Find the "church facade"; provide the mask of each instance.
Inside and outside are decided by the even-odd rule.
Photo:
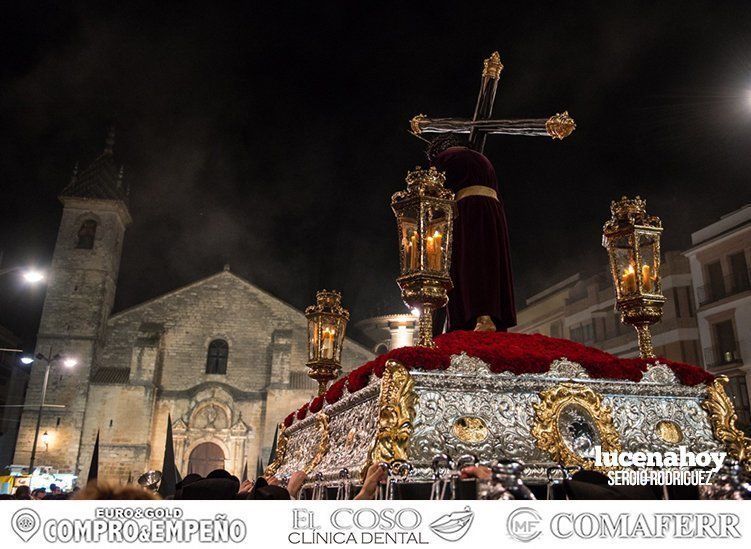
[[[48,280],[48,288],[37,340],[36,354],[75,358],[78,364],[68,369],[61,358],[51,363],[34,464],[86,477],[97,433],[100,437],[99,478],[122,481],[151,469],[161,469],[168,421],[172,425],[176,465],[182,475],[192,472],[205,473],[221,466],[239,477],[245,465],[252,476],[259,456],[267,461],[277,422],[316,393],[316,384],[306,376],[307,326],[304,314],[233,273],[226,266],[224,271],[112,315],[123,240],[130,220],[128,191],[114,162],[111,140],[106,149],[87,169],[75,176],[61,194],[63,213]],[[33,363],[13,463],[29,464],[46,367],[43,359]],[[347,339],[342,358],[344,371],[358,366],[374,356],[365,348]]]

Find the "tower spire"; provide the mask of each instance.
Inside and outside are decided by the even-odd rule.
[[[115,135],[115,128],[114,124],[109,127],[107,138],[106,137],[105,146],[104,153],[112,155],[114,151]]]
[[[78,175],[79,167],[79,162],[77,161],[74,166],[69,184],[71,185],[75,183],[77,179]]]

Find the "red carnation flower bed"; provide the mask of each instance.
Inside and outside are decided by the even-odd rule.
[[[309,405],[309,403],[305,403],[297,412],[296,416],[298,420],[302,420],[303,419],[307,416]]]
[[[343,377],[333,383],[328,389],[324,396],[327,403],[332,404],[338,401],[343,395],[344,391],[347,381],[347,377]]]
[[[310,403],[309,409],[310,413],[316,413],[320,411],[323,407],[324,401],[324,396],[316,396]]]
[[[304,419],[309,411],[313,414],[322,409],[324,401],[332,405],[344,396],[345,386],[349,393],[354,393],[366,387],[372,374],[381,377],[389,360],[395,360],[409,369],[440,370],[449,368],[451,356],[465,353],[470,356],[479,358],[488,364],[491,371],[497,373],[508,371],[517,375],[528,373],[545,373],[554,360],[564,357],[581,365],[593,378],[623,380],[639,382],[649,363],[655,362],[638,358],[623,359],[602,351],[569,340],[548,337],[538,334],[457,331],[441,335],[435,339],[436,348],[406,347],[393,350],[364,364],[333,383],[323,397],[317,397],[284,419],[285,427],[291,425],[295,417],[299,420]],[[713,381],[714,376],[702,368],[659,358],[659,362],[668,366],[682,384],[690,386]]]

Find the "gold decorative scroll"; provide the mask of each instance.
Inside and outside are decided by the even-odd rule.
[[[304,471],[308,474],[314,471],[330,448],[329,437],[329,418],[324,412],[319,412],[316,416],[316,429],[318,430],[319,438],[318,447],[316,453],[310,462],[305,466]]]
[[[621,446],[617,431],[613,424],[610,407],[603,405],[602,396],[585,385],[574,383],[563,383],[539,393],[540,403],[534,405],[535,416],[531,431],[540,450],[549,454],[553,460],[566,466],[579,466],[583,468],[604,470],[604,467],[596,467],[592,461],[574,452],[566,443],[559,427],[560,414],[569,406],[574,405],[585,411],[593,421],[599,437],[602,452],[621,451]]]
[[[414,381],[407,369],[396,361],[388,361],[381,382],[381,388],[379,400],[379,412],[377,434],[370,458],[370,463],[389,462],[396,460],[408,460],[407,450],[409,439],[412,433],[415,414],[416,395],[414,391]]]
[[[747,438],[735,425],[738,418],[733,405],[724,388],[729,379],[725,376],[718,376],[707,390],[707,399],[701,404],[708,414],[715,438],[723,444],[730,457],[741,462],[747,470],[751,470],[751,439]]]
[[[274,475],[283,463],[286,456],[287,444],[287,437],[284,424],[280,424],[274,461],[268,465],[264,472],[264,477],[269,478]]]
[[[570,135],[575,130],[576,126],[575,122],[569,115],[568,111],[563,112],[550,117],[545,124],[546,131],[551,138],[561,140]]]

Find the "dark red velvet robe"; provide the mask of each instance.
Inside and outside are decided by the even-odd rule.
[[[473,330],[478,317],[484,315],[491,316],[498,330],[504,331],[516,324],[516,312],[515,308],[507,222],[500,196],[496,199],[485,196],[469,196],[457,201],[458,214],[454,222],[451,276],[454,288],[449,292],[447,331]],[[484,155],[464,147],[451,147],[438,155],[435,162],[436,169],[446,172],[446,186],[455,193],[467,187],[481,185],[499,191],[494,167]],[[436,316],[436,328],[441,329],[443,313]]]

